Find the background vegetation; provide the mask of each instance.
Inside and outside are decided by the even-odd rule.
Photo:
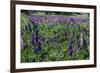
[[[25,10],[21,10],[21,45],[21,61],[22,63],[31,62],[41,62],[58,61],[76,60],[84,60],[89,59],[89,24],[89,15],[88,13],[84,13],[66,12],[61,12],[41,11]]]

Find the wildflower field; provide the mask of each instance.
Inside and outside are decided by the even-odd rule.
[[[21,48],[21,63],[39,62],[44,62],[57,61],[61,61],[78,60],[85,60],[89,59],[89,42],[90,44],[89,35],[90,31],[89,30],[89,13],[85,13],[67,12],[61,12],[49,11],[45,11],[27,10],[21,10],[21,16],[20,22],[21,20],[20,27],[21,31],[20,32],[21,36],[20,37],[21,44],[20,42]]]

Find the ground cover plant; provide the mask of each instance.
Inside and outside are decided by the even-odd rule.
[[[45,11],[27,10],[21,10],[21,13],[20,18],[21,16],[20,22],[21,20],[20,27],[21,31],[20,32],[21,36],[20,37],[21,44],[20,42],[21,50],[21,61],[22,63],[39,62],[44,62],[57,61],[61,61],[78,60],[85,60],[89,59],[89,42],[90,44],[89,35],[90,37],[89,32],[89,13],[85,13],[67,12],[61,12],[49,11]]]

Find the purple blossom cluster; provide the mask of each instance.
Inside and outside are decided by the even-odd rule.
[[[71,44],[72,43],[68,43],[68,52],[67,52],[69,56],[72,56],[73,54],[73,48]]]
[[[42,16],[38,15],[31,15],[33,16],[28,16],[28,17],[33,24],[57,24],[61,23],[68,24],[80,24],[80,23],[84,24],[88,24],[89,22],[89,18],[87,17],[83,17],[69,16],[65,16],[51,15],[45,15],[47,16],[40,15]]]

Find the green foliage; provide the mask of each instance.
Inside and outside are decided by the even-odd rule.
[[[35,54],[34,50],[37,44],[32,44],[31,33],[29,32],[30,31],[25,29],[25,24],[26,26],[29,22],[30,23],[29,19],[24,16],[26,15],[22,14],[21,17],[21,29],[23,33],[22,35],[21,33],[21,36],[26,44],[28,46],[23,49],[21,49],[21,61],[22,63],[35,62],[42,62],[46,61],[44,62],[55,61],[60,61],[75,60],[80,60],[89,59],[89,47],[88,49],[89,43],[89,26],[87,25],[82,24],[78,25],[62,24],[53,25],[47,24],[49,25],[45,24],[42,24],[38,25],[39,37],[39,39],[42,35],[43,33],[45,37],[45,41],[41,46],[42,50],[40,52],[36,53]],[[87,39],[87,44],[85,48],[81,50],[79,46],[78,48],[78,46],[79,43],[80,45],[80,35],[81,33],[85,33],[86,41]],[[74,42],[74,51],[72,56],[70,56],[67,54],[68,50],[68,42],[70,42],[72,38],[73,36]],[[59,34],[59,37],[60,43],[57,44],[56,41],[56,35]],[[53,37],[53,42],[51,45],[49,42],[50,39],[48,38]],[[77,45],[77,41],[76,39],[78,36],[78,43]],[[67,34],[66,35],[64,34],[65,30]],[[32,27],[32,29],[35,34],[35,31],[33,29]],[[69,31],[69,35],[68,33]]]

